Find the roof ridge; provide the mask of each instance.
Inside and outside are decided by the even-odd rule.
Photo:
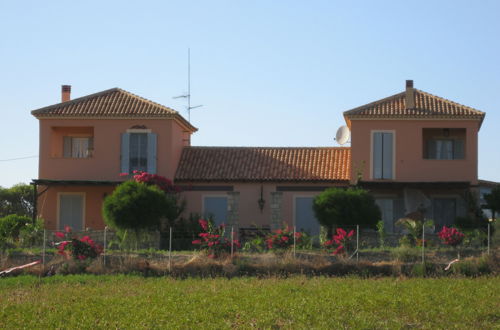
[[[134,98],[140,101],[146,102],[150,104],[164,109],[173,114],[179,114],[178,111],[166,106],[137,95],[133,93],[123,89],[116,87],[94,93],[77,98],[64,102],[57,103],[52,105],[30,111],[34,115],[50,109],[55,109],[64,106],[66,106],[85,101],[89,99],[116,92],[122,93]]]
[[[115,88],[119,91],[129,95],[141,101],[144,101],[149,103],[153,105],[161,107],[173,112],[176,114],[179,112],[169,107],[153,101],[149,99],[143,97],[128,91],[120,88]]]
[[[67,101],[54,104],[40,108],[31,111],[32,115],[43,111],[44,110],[46,110],[59,107],[64,105],[65,106],[80,102],[95,97],[111,93],[116,91],[120,91],[121,89],[117,87],[114,87],[109,89],[94,93],[90,94]]]
[[[481,115],[486,113],[475,108],[458,103],[446,98],[432,94],[428,92],[418,89],[414,88],[417,93],[421,93],[430,97],[446,102],[450,103],[457,106],[463,107],[475,112],[478,112],[478,115]]]
[[[347,110],[342,113],[345,115],[349,113],[349,112],[353,112],[361,109],[367,107],[375,105],[386,102],[392,99],[396,99],[405,95],[406,92],[404,91],[399,93],[398,93],[369,103]]]

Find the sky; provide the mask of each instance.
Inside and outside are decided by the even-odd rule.
[[[21,182],[27,183],[38,176],[38,123],[29,111],[60,102],[61,84],[72,85],[72,98],[118,87],[175,109],[187,118],[185,100],[172,98],[187,92],[187,48],[191,49],[191,104],[204,106],[191,111],[191,123],[200,130],[192,136],[192,145],[221,146],[336,146],[334,139],[337,128],[345,123],[341,112],[404,91],[405,79],[413,79],[416,88],[486,112],[486,117],[479,134],[479,179],[500,181],[499,123],[500,117],[500,1],[291,1],[58,1],[16,1],[0,0],[0,186],[8,187]]]

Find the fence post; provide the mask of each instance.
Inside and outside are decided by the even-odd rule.
[[[172,259],[171,261],[172,245],[172,227],[170,227],[169,230],[169,272],[171,272],[171,267]]]
[[[359,225],[357,225],[356,228],[356,261],[358,264],[359,260]]]
[[[422,264],[426,263],[425,262],[425,223],[423,223],[422,228]]]
[[[234,226],[232,226],[231,229],[231,259],[233,258],[234,250]]]
[[[294,226],[293,229],[293,257],[296,258],[296,226]]]
[[[104,268],[106,265],[106,258],[107,240],[107,226],[105,226],[104,230],[103,247],[103,262]]]
[[[46,248],[46,229],[44,229],[43,241],[42,256],[42,272],[45,272],[45,266]]]
[[[487,253],[489,256],[490,252],[490,237],[491,233],[490,228],[491,224],[492,223],[488,222],[487,233]]]

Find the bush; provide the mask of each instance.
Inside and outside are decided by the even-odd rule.
[[[233,246],[233,251],[241,247],[241,246],[238,240],[231,241],[225,237],[225,225],[223,224],[215,226],[212,221],[208,221],[203,219],[199,219],[199,224],[203,231],[203,232],[199,234],[200,239],[193,240],[192,243],[193,245],[197,245],[201,251],[205,251],[208,255],[209,258],[216,258],[222,256],[222,255],[231,251],[231,246]]]
[[[103,213],[106,224],[113,228],[125,230],[128,229],[137,231],[145,229],[158,229],[160,225],[160,220],[165,217],[169,217],[172,212],[176,213],[176,200],[162,191],[162,190],[155,186],[133,181],[128,181],[119,185],[112,194],[105,199],[103,207]]]
[[[417,248],[407,247],[402,247],[404,246],[396,248],[392,250],[392,254],[394,258],[401,262],[413,262],[418,260],[421,255],[421,251]]]
[[[14,241],[18,241],[21,229],[25,226],[32,221],[29,217],[16,215],[15,214],[11,214],[0,219],[0,237],[5,238],[3,239]]]
[[[268,249],[273,250],[282,250],[290,248],[294,245],[294,234],[293,229],[292,231],[286,223],[283,228],[272,231],[271,233],[267,235],[265,240]],[[302,232],[295,232],[295,240],[296,246],[301,243],[303,234]]]
[[[22,247],[29,247],[40,246],[43,244],[44,226],[44,221],[41,219],[36,219],[36,222],[33,224],[31,221],[21,228],[19,232],[19,242]]]
[[[330,229],[337,226],[348,225],[357,225],[375,228],[377,221],[382,217],[379,209],[375,202],[374,198],[365,190],[356,188],[352,189],[329,188],[314,198],[313,206],[314,213],[320,224]]]

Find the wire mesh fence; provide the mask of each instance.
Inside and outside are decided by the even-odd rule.
[[[228,244],[225,255],[231,258],[254,257],[261,255],[276,255],[281,256],[285,253],[295,259],[307,259],[319,257],[332,262],[351,262],[386,263],[395,262],[416,264],[429,262],[447,264],[456,260],[491,254],[498,246],[498,233],[489,225],[486,231],[479,230],[466,232],[461,244],[454,246],[446,245],[432,228],[421,227],[412,232],[407,230],[400,233],[385,233],[358,226],[345,226],[328,231],[322,230],[319,235],[312,236],[293,227],[273,230],[267,227],[261,228],[227,227],[225,233]],[[99,252],[98,261],[105,267],[112,267],[128,258],[140,259],[149,262],[164,263],[171,271],[173,263],[181,261],[185,262],[194,256],[206,256],[210,253],[200,253],[200,244],[193,244],[202,237],[200,232],[188,231],[169,228],[163,231],[119,232],[107,229],[64,233],[58,231],[44,230],[40,238],[27,245],[5,249],[1,253],[0,271],[10,268],[38,262],[46,272],[68,259],[68,254],[61,253],[61,244],[71,244],[76,240],[93,244]]]

